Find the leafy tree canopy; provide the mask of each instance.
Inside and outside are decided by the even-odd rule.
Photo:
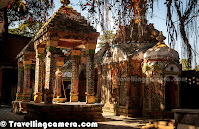
[[[43,23],[46,22],[47,19],[49,15],[49,11],[54,7],[53,2],[53,0],[18,0],[17,2],[11,3],[9,1],[8,6],[7,12],[8,20],[8,25],[11,26],[15,26],[17,21],[19,24],[18,28],[14,29],[10,29],[9,32],[12,33],[27,36],[34,36],[35,33],[41,28]]]
[[[106,42],[107,43],[111,44],[113,39],[115,35],[113,32],[114,31],[107,31],[104,35],[100,35],[98,39],[101,41],[97,44],[99,44],[98,48],[100,48],[104,46],[105,46]]]
[[[89,18],[93,21],[92,24],[100,24],[103,30],[107,31],[107,23],[109,19],[113,19],[115,23],[115,27],[119,30],[118,25],[129,25],[133,18],[138,25],[139,31],[139,37],[143,36],[145,29],[145,24],[143,24],[147,14],[152,11],[150,14],[153,14],[153,6],[157,2],[154,0],[86,0],[83,2],[82,0],[81,4],[82,10],[86,10],[90,13]],[[188,58],[190,65],[194,55],[193,52],[195,53],[196,51],[194,46],[197,44],[198,32],[197,34],[198,29],[196,17],[199,15],[198,2],[197,0],[164,0],[164,4],[167,9],[167,13],[165,16],[168,35],[168,39],[170,46],[174,46],[179,36],[183,41],[182,45],[183,45],[182,51],[186,53],[186,58]],[[194,43],[190,43],[190,38],[195,38]],[[158,3],[163,0],[157,0]]]
[[[40,28],[40,27],[44,24],[37,21],[32,21],[31,24],[29,20],[24,21],[20,26],[19,24],[19,27],[12,29],[7,30],[9,31],[9,33],[13,34],[17,34],[23,36],[30,37],[34,37],[37,32],[38,32]]]
[[[191,66],[189,64],[189,60],[187,59],[181,59],[182,68],[182,72],[183,71],[191,70]]]
[[[193,70],[199,71],[199,65],[195,66],[195,68]]]

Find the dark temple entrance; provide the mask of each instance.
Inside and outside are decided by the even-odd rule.
[[[199,107],[199,103],[197,102],[199,97],[199,71],[191,70],[187,71],[183,71],[181,75],[182,75],[181,88],[181,107],[183,108],[187,108],[198,109]]]
[[[165,89],[165,103],[166,101],[165,105],[165,109],[168,111],[172,111],[170,110],[176,108],[176,104],[177,100],[176,101],[177,97],[177,82],[176,82],[174,77],[173,76],[169,76],[166,80]]]

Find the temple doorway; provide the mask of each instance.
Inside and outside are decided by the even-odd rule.
[[[172,111],[170,110],[176,108],[177,96],[177,82],[176,82],[174,77],[172,76],[170,76],[166,78],[165,91],[165,109],[168,111]]]
[[[62,85],[62,88],[63,90],[61,90],[62,97],[64,98],[66,94],[67,102],[70,102],[70,94],[71,82],[69,81],[63,81],[64,85]],[[64,92],[64,91],[65,90],[65,93]]]

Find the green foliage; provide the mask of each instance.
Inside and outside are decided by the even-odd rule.
[[[107,33],[106,31],[104,35],[100,35],[99,38],[100,42],[97,44],[99,44],[98,48],[100,48],[104,46],[105,46],[106,43],[112,44],[111,43],[115,35],[113,32],[114,31],[107,31]]]
[[[142,72],[144,73],[148,71],[151,72],[161,72],[163,70],[162,66],[157,63],[153,64],[155,65],[150,66],[146,63],[142,64]]]
[[[195,66],[195,68],[193,70],[199,71],[199,65]]]
[[[142,72],[145,73],[146,71],[150,71],[150,68],[147,63],[142,63]]]
[[[159,72],[163,70],[162,66],[160,65],[156,62],[153,66],[151,66],[152,71],[154,71]]]
[[[19,25],[19,27],[12,29],[7,30],[9,31],[9,33],[13,34],[17,34],[23,36],[30,37],[34,37],[37,32],[38,32],[40,28],[43,24],[43,23],[36,21],[34,21],[30,22],[29,20],[25,20],[23,24]]]
[[[11,24],[15,21],[28,20],[30,20],[30,17],[32,21],[36,20],[41,22],[45,22],[46,20],[45,18],[50,15],[47,13],[55,6],[51,6],[52,4],[52,0],[51,1],[47,0],[27,0],[21,1],[23,0],[19,0],[16,2],[12,3],[8,9],[7,14],[8,12],[8,23]]]
[[[191,66],[189,60],[187,59],[181,59],[182,68],[182,72],[183,71],[191,70]]]
[[[16,2],[11,3],[13,4],[8,5],[7,13],[8,21],[8,26],[14,26],[15,28],[16,22],[20,25],[17,28],[9,30],[9,33],[21,35],[30,37],[34,36],[46,21],[48,16],[49,16],[48,12],[54,7],[53,4],[53,0],[19,0]]]

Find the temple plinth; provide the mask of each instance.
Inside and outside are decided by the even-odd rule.
[[[72,50],[72,73],[71,86],[70,101],[73,102],[78,102],[78,98],[79,92],[78,93],[79,78],[79,70],[80,54],[81,54],[80,50]]]
[[[18,62],[18,81],[17,90],[16,97],[16,101],[22,101],[23,95],[23,88],[24,74],[24,70],[23,63],[22,62]]]

